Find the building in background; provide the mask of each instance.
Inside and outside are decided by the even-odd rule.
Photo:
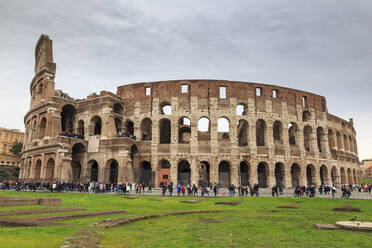
[[[14,155],[10,150],[15,142],[23,142],[24,137],[24,133],[17,129],[12,129],[0,128],[0,166],[18,166],[19,160],[19,156]]]
[[[362,161],[363,177],[363,178],[372,179],[372,159],[366,159]]]

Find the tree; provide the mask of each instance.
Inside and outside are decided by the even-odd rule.
[[[13,142],[12,148],[11,146],[10,152],[14,154],[15,155],[19,155],[22,150],[23,144],[22,142],[15,142],[14,144]]]

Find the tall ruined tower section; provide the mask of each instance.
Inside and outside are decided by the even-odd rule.
[[[30,87],[31,100],[30,105],[30,110],[37,106],[46,102],[52,97],[54,96],[55,88],[54,78],[55,78],[56,65],[53,61],[52,40],[46,35],[42,34],[39,39],[36,46],[35,51],[35,75],[32,80]]]

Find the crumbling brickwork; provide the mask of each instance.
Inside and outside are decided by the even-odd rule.
[[[219,80],[181,80],[131,84],[118,87],[116,94],[106,91],[91,95],[84,99],[74,100],[66,94],[54,89],[55,65],[51,56],[51,40],[42,34],[36,48],[35,75],[31,85],[31,107],[25,118],[26,131],[20,178],[38,180],[67,180],[71,181],[132,182],[150,184],[157,187],[162,183],[171,182],[185,184],[203,184],[216,182],[224,186],[231,184],[251,185],[258,183],[261,188],[282,184],[286,187],[305,185],[360,183],[361,169],[357,153],[356,136],[352,119],[347,121],[328,113],[325,97],[302,91],[273,85]]]

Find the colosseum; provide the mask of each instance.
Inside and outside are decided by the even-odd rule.
[[[91,181],[118,183],[133,182],[158,187],[163,183],[170,182],[184,184],[204,184],[216,182],[225,187],[229,185],[252,185],[256,183],[262,188],[283,184],[287,189],[299,185],[335,185],[360,183],[362,173],[358,157],[355,131],[352,118],[348,121],[328,113],[325,97],[307,92],[273,85],[220,80],[181,80],[139,83],[118,86],[116,94],[106,91],[90,95],[85,99],[73,99],[67,94],[55,88],[56,65],[53,60],[52,41],[47,35],[41,35],[35,49],[35,73],[30,86],[31,101],[29,110],[24,117],[25,135],[21,166],[20,179],[38,181],[55,180],[80,182]]]

